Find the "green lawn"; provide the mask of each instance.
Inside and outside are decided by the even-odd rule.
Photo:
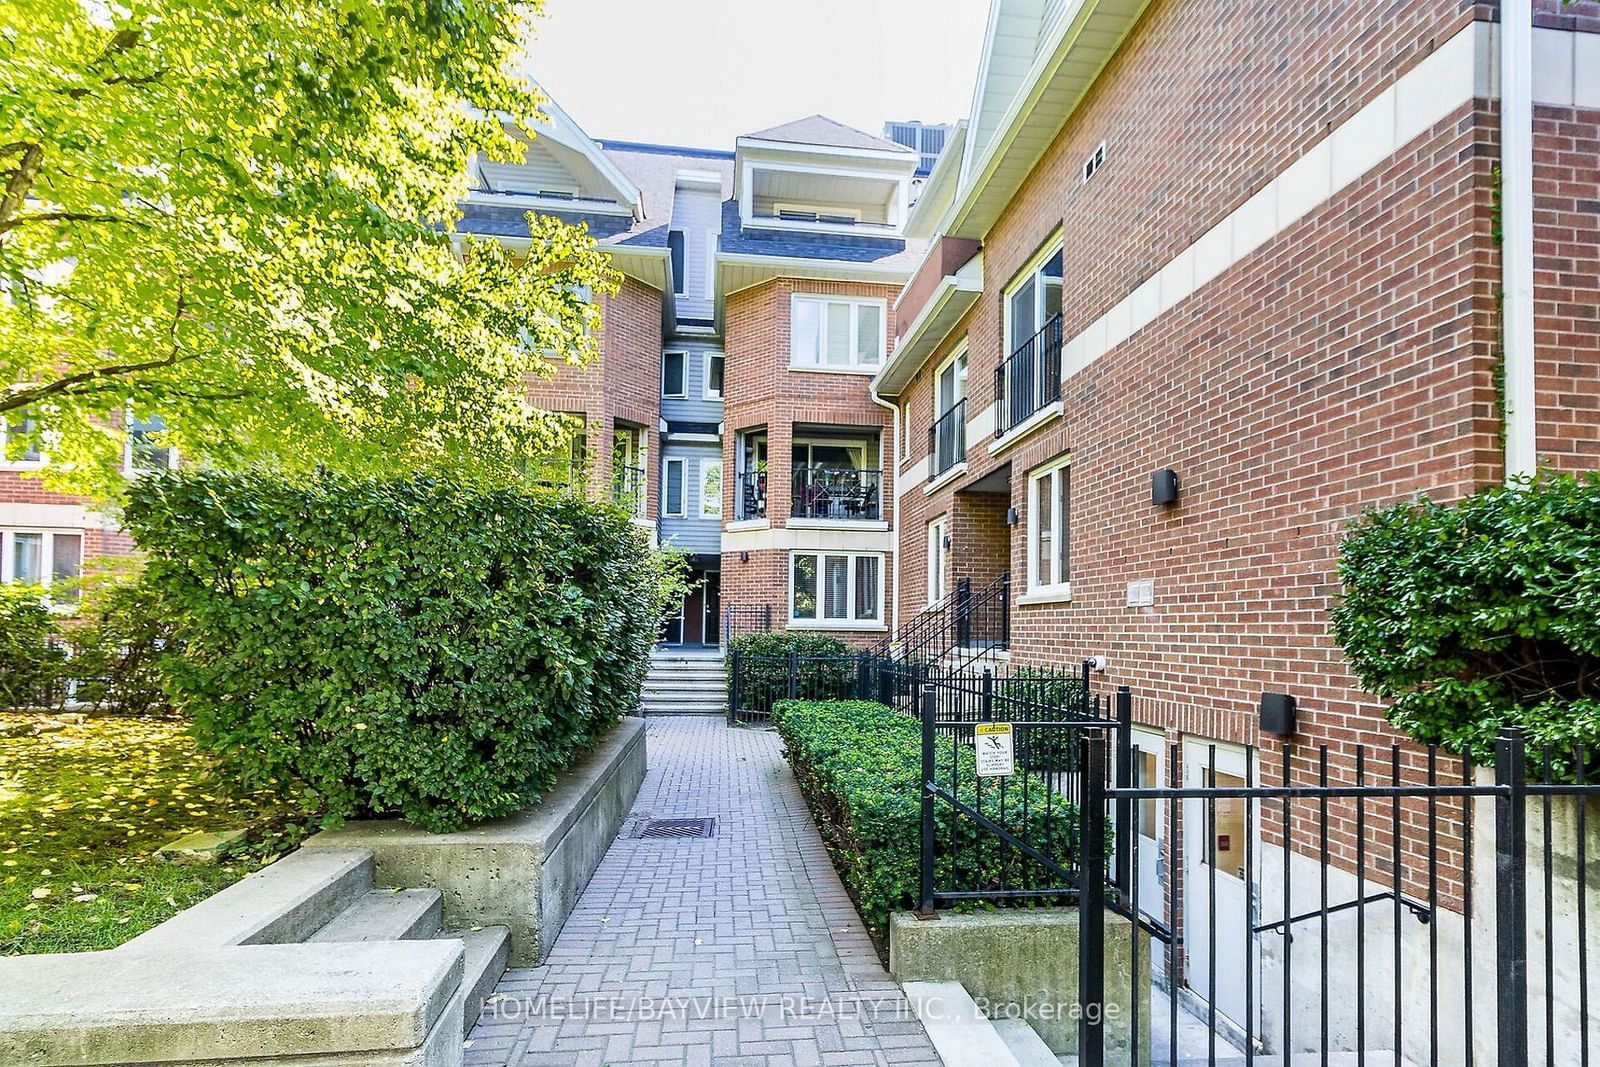
[[[182,723],[174,720],[0,712],[0,955],[112,948],[220,889],[294,845],[303,831],[292,810],[270,796],[231,797],[209,774],[209,764],[194,748]],[[181,866],[152,859],[154,849],[185,832],[242,826],[251,829],[251,845],[222,866]]]

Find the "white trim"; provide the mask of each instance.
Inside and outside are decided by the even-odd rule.
[[[533,193],[513,192],[502,193],[479,189],[470,189],[462,199],[462,203],[475,206],[522,207],[537,209],[547,212],[563,212],[617,216],[633,218],[636,213],[631,205],[617,201],[601,200],[576,196],[569,198],[546,196]]]
[[[0,470],[11,471],[28,471],[43,469],[49,462],[48,454],[41,450],[37,460],[8,460],[5,455],[10,441],[10,422],[8,416],[0,415]],[[21,422],[24,428],[31,420],[25,419]]]
[[[896,554],[897,548],[892,530],[867,530],[830,523],[812,527],[792,526],[725,529],[722,539],[722,552],[783,550],[783,551]]]
[[[661,360],[661,399],[687,399],[688,351],[673,349],[667,349],[662,351]],[[676,393],[667,393],[667,379],[666,366],[667,358],[674,355],[679,356],[683,362],[680,376],[681,386],[681,391]]]
[[[887,532],[890,528],[888,522],[879,520],[822,519],[792,518],[786,522],[787,528],[806,530],[849,530],[869,532]]]
[[[1502,307],[1505,476],[1508,481],[1537,474],[1537,394],[1535,349],[1533,104],[1536,56],[1539,68],[1554,70],[1573,61],[1573,48],[1552,47],[1553,39],[1545,35],[1535,41],[1529,0],[1513,0],[1501,5],[1500,74],[1500,134],[1502,253]]]
[[[737,533],[751,531],[764,531],[770,529],[770,519],[766,518],[736,520],[726,523],[723,528],[725,533]]]
[[[885,581],[887,571],[884,554],[875,552],[853,552],[822,549],[796,549],[789,552],[788,599],[787,621],[790,627],[828,629],[884,629]],[[825,617],[826,603],[826,561],[828,557],[840,557],[847,560],[846,604],[851,614],[844,618]],[[796,617],[794,568],[797,559],[802,556],[814,558],[816,562],[815,617]],[[858,561],[864,558],[875,559],[877,564],[876,601],[873,615],[863,618],[855,616]]]
[[[688,492],[686,459],[682,457],[665,457],[663,463],[663,477],[661,493],[661,509],[663,518],[687,518],[687,500]],[[669,489],[671,481],[671,466],[676,463],[682,472],[680,476],[682,488],[679,501],[680,511],[668,511],[670,496]]]
[[[1036,335],[1045,325],[1044,285],[1039,284],[1042,268],[1059,253],[1063,256],[1063,276],[1061,284],[1064,291],[1064,230],[1058,226],[1045,239],[1038,250],[1013,275],[1001,292],[1002,346],[1002,358],[1007,359],[1020,347],[1015,336],[1011,316],[1013,294],[1031,281],[1035,283],[1034,304],[1035,323],[1029,337]]]
[[[1067,582],[1056,588],[1045,589],[1035,592],[1026,593],[1018,597],[1016,603],[1020,606],[1027,606],[1070,603],[1072,599],[1071,584]]]
[[[920,163],[920,153],[900,146],[893,150],[824,145],[801,142],[777,141],[745,136],[740,136],[735,141],[736,150],[743,148],[782,153],[826,156],[835,155],[867,160],[883,160],[901,164],[910,163],[910,167],[905,169],[907,174],[913,174]],[[886,174],[893,175],[897,172],[889,167],[862,172],[876,176]],[[760,159],[747,162],[765,162]]]
[[[675,432],[667,432],[668,440],[675,444],[689,444],[704,443],[715,444],[720,443],[721,437],[715,434]]]
[[[54,550],[57,536],[77,536],[79,547],[78,567],[80,576],[87,556],[86,531],[80,528],[26,527],[10,527],[0,528],[0,585],[18,581],[14,571],[14,540],[17,535],[36,535],[40,537],[39,577],[36,585],[42,589],[48,589],[54,584]]]
[[[792,372],[805,373],[843,374],[861,376],[872,376],[876,374],[878,369],[876,366],[864,366],[842,367],[838,366],[826,367],[792,363],[786,368]]]
[[[708,349],[703,351],[703,398],[709,400],[723,401],[724,397],[726,366],[726,357],[724,352],[716,352]],[[723,360],[724,379],[723,386],[713,393],[711,386],[711,366],[713,358]]]
[[[1046,602],[1040,598],[1064,596],[1070,600],[1070,557],[1064,559],[1060,550],[1064,543],[1070,553],[1070,475],[1071,453],[1035,467],[1027,473],[1025,512],[1027,525],[1025,540],[1027,556],[1026,576],[1027,580],[1026,595],[1033,598],[1030,603]],[[1038,573],[1041,528],[1036,516],[1041,512],[1040,487],[1048,482],[1048,503],[1051,516],[1051,573],[1048,578]],[[1068,472],[1068,499],[1063,507],[1056,484],[1062,472]]]
[[[763,276],[736,288],[727,290],[724,295],[730,295],[780,277],[853,281],[875,284],[902,286],[908,281],[914,268],[903,266],[886,266],[881,264],[791,256],[771,256],[718,251],[718,264],[738,268],[762,268]]]
[[[700,505],[698,511],[699,518],[706,520],[715,520],[720,523],[723,514],[722,503],[723,492],[722,469],[722,460],[720,455],[714,458],[708,457],[701,459],[699,466],[700,483],[699,487]],[[714,498],[716,506],[714,512],[707,508],[707,475],[713,468],[717,473],[717,490]]]
[[[1062,416],[1064,409],[1063,401],[1056,401],[1035,412],[1006,432],[1004,436],[991,442],[987,447],[989,455],[994,456],[1029,437],[1046,424]]]
[[[791,293],[789,326],[790,344],[789,369],[805,371],[847,371],[876,375],[886,359],[888,306],[884,298],[798,292]],[[850,308],[848,350],[849,362],[845,364],[831,364],[824,362],[827,336],[827,309],[832,305],[843,305]],[[799,333],[796,327],[798,310],[802,303],[818,304],[817,363],[800,362],[796,356]],[[868,362],[858,360],[860,315],[861,307],[873,307],[877,312],[876,359]]]
[[[949,550],[943,544],[949,533],[949,513],[943,513],[926,523],[926,570],[925,605],[930,608],[943,598],[948,591],[945,576]]]
[[[968,473],[969,467],[967,462],[964,461],[955,465],[924,485],[923,489],[924,495],[930,495]]]

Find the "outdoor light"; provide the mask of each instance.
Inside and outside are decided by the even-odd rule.
[[[947,550],[951,547],[952,542],[950,536],[947,534],[942,537],[942,547]]]
[[[1178,477],[1173,469],[1162,469],[1153,473],[1151,498],[1154,505],[1171,505],[1177,501],[1179,486]]]
[[[1260,701],[1260,731],[1265,734],[1286,736],[1296,732],[1296,700],[1292,695],[1284,693],[1263,692]]]
[[[1014,526],[1018,524],[1019,520],[1019,513],[1017,508],[1013,507],[1009,507],[1006,514],[1006,522],[1008,526]]]
[[[749,551],[740,551],[740,563],[749,563]]]

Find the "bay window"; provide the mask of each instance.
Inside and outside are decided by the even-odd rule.
[[[882,556],[874,554],[820,552],[794,552],[791,557],[790,617],[793,622],[824,628],[851,628],[878,625],[882,618]]]

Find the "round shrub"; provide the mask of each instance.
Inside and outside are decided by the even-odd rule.
[[[145,581],[158,592],[183,646],[163,664],[171,699],[194,720],[195,736],[247,787],[296,782],[334,825],[345,816],[395,814],[431,830],[450,830],[527,808],[623,714],[633,711],[662,618],[661,567],[640,530],[620,510],[561,495],[468,486],[428,477],[384,481],[325,474],[297,483],[258,473],[195,471],[135,484],[126,513],[126,523],[150,558]]]
[[[1389,720],[1420,741],[1439,744],[1483,762],[1492,761],[1494,736],[1502,725],[1522,726],[1534,748],[1546,744],[1565,755],[1577,744],[1600,750],[1600,472],[1581,477],[1551,476],[1513,487],[1491,489],[1447,506],[1424,501],[1394,506],[1365,515],[1342,541],[1339,570],[1345,594],[1333,611],[1333,631],[1365,687],[1393,700]]]

